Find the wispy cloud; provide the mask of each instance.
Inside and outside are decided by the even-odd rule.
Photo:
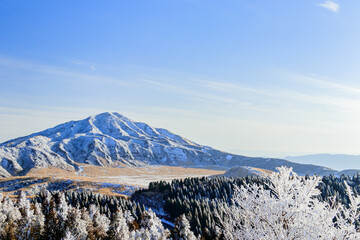
[[[129,87],[148,90],[151,89],[168,94],[176,94],[178,98],[186,99],[193,104],[187,108],[205,107],[214,108],[214,105],[224,108],[231,108],[238,111],[242,110],[257,111],[275,111],[292,106],[307,109],[309,104],[313,106],[325,106],[340,109],[352,109],[358,111],[358,106],[360,106],[360,99],[355,96],[360,93],[360,89],[355,86],[350,86],[321,77],[291,74],[290,78],[308,87],[301,89],[290,86],[273,84],[272,86],[256,85],[258,86],[245,85],[235,81],[227,81],[223,79],[210,79],[206,76],[202,76],[189,74],[183,74],[180,80],[173,76],[178,74],[165,71],[156,71],[158,75],[155,78],[150,70],[142,70],[144,76],[129,79],[122,77],[116,77],[100,74],[86,73],[72,69],[55,66],[51,66],[40,63],[30,61],[14,59],[0,56],[0,66],[26,70],[38,72],[46,74],[66,76],[77,81],[93,82],[103,84],[115,86]],[[314,88],[318,89],[317,96],[314,96],[312,91],[307,91]]]
[[[335,12],[335,13],[339,11],[340,7],[338,3],[337,5],[337,3],[330,0],[328,1],[327,1],[323,3],[318,4],[318,6],[322,7],[330,11]]]
[[[204,86],[191,84],[191,86],[185,86],[178,84],[165,83],[165,82],[157,80],[143,79],[139,80],[143,82],[149,84],[149,87],[160,90],[165,91],[171,91],[171,92],[180,94],[192,97],[202,101],[203,100],[205,100],[212,103],[216,102],[219,103],[235,103],[239,102],[235,99],[218,93],[212,94],[207,92],[204,88]]]
[[[140,66],[105,66],[95,63],[96,71],[89,71],[88,66],[94,66],[78,62],[70,64],[51,65],[27,60],[15,59],[0,55],[0,70],[4,70],[3,75],[8,77],[0,79],[0,85],[12,84],[11,80],[18,81],[17,76],[11,77],[16,73],[27,73],[30,79],[48,79],[54,83],[43,86],[41,93],[51,91],[48,95],[35,94],[29,95],[25,92],[11,92],[0,95],[0,127],[0,142],[23,135],[42,130],[68,120],[82,119],[89,115],[106,111],[118,111],[133,119],[146,122],[153,126],[166,128],[200,143],[221,149],[234,148],[239,145],[251,150],[255,145],[268,150],[299,149],[298,144],[310,142],[309,149],[327,149],[327,146],[345,146],[350,150],[358,145],[360,128],[357,124],[360,120],[360,85],[319,76],[288,73],[283,76],[270,76],[262,81],[253,82],[230,78],[211,78],[206,76],[163,69],[147,68]],[[61,89],[61,85],[71,85],[74,81],[74,91],[66,95],[67,88]],[[31,102],[23,101],[28,97],[35,100]],[[37,85],[41,87],[43,83],[39,80]],[[287,141],[293,136],[294,141]],[[51,90],[56,86],[56,92]],[[215,137],[215,141],[209,141]]]
[[[97,75],[92,73],[97,69],[93,66],[90,66],[89,69],[92,72],[86,73],[81,71],[71,70],[67,68],[56,66],[48,65],[41,63],[32,61],[10,58],[0,55],[0,67],[19,69],[34,72],[59,76],[66,76],[72,79],[72,81],[79,80],[90,81],[99,83],[112,84],[123,86],[130,86],[135,85],[129,80],[119,78],[111,77],[104,75]],[[75,65],[84,65],[84,63],[80,62],[71,62]]]
[[[348,94],[360,94],[360,88],[358,87],[347,85],[340,83],[332,81],[332,80],[321,77],[304,75],[293,75],[291,78],[297,81],[309,84],[323,88],[331,89],[336,91],[341,92]]]
[[[258,88],[253,88],[241,85],[242,84],[237,84],[225,82],[217,80],[210,80],[212,81],[206,80],[197,80],[198,83],[203,85],[205,87],[219,91],[232,92],[245,92],[259,94],[266,94],[266,92],[265,91]]]
[[[157,90],[175,93],[183,96],[192,97],[194,100],[208,103],[212,107],[216,104],[220,105],[227,110],[230,108],[236,110],[263,112],[271,112],[294,113],[294,107],[300,115],[304,115],[304,111],[312,114],[317,111],[323,114],[329,112],[330,115],[335,115],[346,112],[359,112],[360,98],[354,96],[360,93],[360,89],[356,87],[332,81],[323,77],[318,77],[303,75],[291,75],[290,79],[305,86],[298,88],[298,84],[280,85],[250,87],[239,83],[213,79],[212,80],[197,78],[191,81],[183,82],[172,81],[171,83],[166,81],[166,78],[153,80],[150,76],[139,80]],[[309,90],[317,88],[316,94]]]

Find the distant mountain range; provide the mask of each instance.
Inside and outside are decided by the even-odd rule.
[[[298,174],[314,174],[325,175],[338,172],[329,168],[308,164],[300,164],[281,159],[248,157],[228,153],[195,143],[165,129],[159,128],[153,128],[144,123],[133,121],[118,113],[105,112],[79,121],[71,121],[31,135],[14,139],[0,144],[0,176],[23,175],[33,168],[58,167],[69,170],[79,170],[78,163],[85,163],[99,166],[124,167],[144,166],[150,164],[158,164],[162,165],[228,169],[235,166],[248,166],[275,171],[278,166],[283,166],[293,167]]]
[[[312,155],[293,156],[289,156],[285,157],[285,159],[291,161],[299,163],[310,163],[318,165],[327,166],[331,168],[339,169],[360,168],[360,155],[335,154],[310,154]]]

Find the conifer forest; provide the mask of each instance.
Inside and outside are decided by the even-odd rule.
[[[359,239],[359,208],[360,175],[336,177],[332,175],[324,177],[308,176],[300,177],[287,168],[279,168],[279,173],[266,178],[257,176],[250,176],[242,178],[188,178],[179,180],[151,182],[147,188],[136,191],[129,199],[119,197],[93,193],[89,191],[44,191],[30,199],[22,192],[15,198],[0,194],[0,239],[68,239],[171,239],[175,240],[198,239],[276,239],[276,235],[281,239]],[[312,220],[306,224],[301,222]]]

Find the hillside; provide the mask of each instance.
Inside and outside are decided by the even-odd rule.
[[[250,176],[260,176],[265,177],[273,173],[272,171],[258,168],[243,166],[237,166],[229,169],[224,173],[210,176],[210,178],[218,177],[235,178],[240,178]]]
[[[41,168],[56,167],[72,171],[79,170],[79,164],[86,164],[109,167],[136,167],[150,165],[184,166],[191,167],[226,169],[236,166],[248,166],[275,171],[277,166],[284,166],[293,167],[298,174],[323,174],[336,173],[336,171],[323,167],[314,165],[293,163],[284,159],[257,158],[231,154],[198,144],[162,128],[154,128],[144,123],[133,121],[118,113],[105,112],[79,121],[71,121],[31,135],[14,139],[0,144],[0,176],[24,175],[33,168]]]

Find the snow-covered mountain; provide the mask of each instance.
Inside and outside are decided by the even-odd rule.
[[[284,165],[291,167],[299,174],[328,174],[336,171],[324,167],[307,164],[299,164],[280,159],[269,159],[248,157],[226,153],[212,148],[200,145],[164,129],[151,127],[145,123],[135,122],[118,113],[112,113],[106,112],[77,121],[71,121],[40,132],[8,141],[0,144],[0,176],[20,175],[25,174],[32,168],[58,167],[70,170],[78,169],[77,163],[84,163],[101,166],[121,167],[132,166],[143,166],[149,164],[156,164],[176,166],[211,167],[221,167],[225,169],[235,166],[248,166],[266,169],[274,171],[276,167]]]

